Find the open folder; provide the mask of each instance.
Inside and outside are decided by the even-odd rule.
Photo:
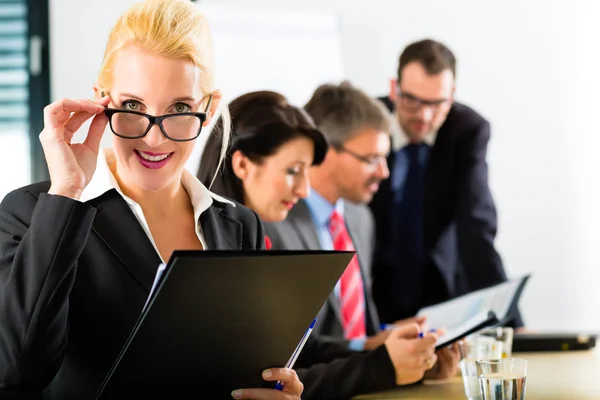
[[[416,314],[420,316],[426,316],[426,327],[436,329],[444,328],[446,332],[438,340],[436,347],[440,348],[448,345],[468,335],[488,327],[503,325],[512,319],[517,309],[518,301],[530,275],[527,275],[521,278],[509,280],[505,282],[461,296],[445,302],[423,308]]]
[[[271,367],[283,367],[286,363],[353,256],[354,252],[302,251],[272,251],[176,251],[157,278],[152,293],[123,349],[96,394],[96,399],[127,398],[229,398],[232,390],[243,388],[274,387],[276,383],[266,384],[261,377],[262,370]]]

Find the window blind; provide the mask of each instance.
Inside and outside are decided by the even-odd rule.
[[[9,132],[13,134],[20,132],[26,136],[28,132],[28,81],[29,77],[28,68],[28,59],[27,4],[27,0],[0,0],[0,133]]]

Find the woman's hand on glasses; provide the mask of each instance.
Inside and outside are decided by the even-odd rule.
[[[107,95],[99,101],[63,99],[53,102],[44,109],[44,128],[39,137],[48,166],[51,182],[50,194],[60,195],[78,200],[83,190],[89,183],[95,171],[100,142],[108,120],[103,111],[110,101]],[[84,142],[77,144],[71,144],[72,137],[86,121],[93,118]]]

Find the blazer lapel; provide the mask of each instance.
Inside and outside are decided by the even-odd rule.
[[[362,232],[364,228],[353,211],[353,206],[346,201],[345,204],[345,220],[347,228],[356,250],[362,274],[364,280],[368,264],[366,255],[369,250],[370,249],[364,248],[367,244]]]
[[[228,217],[221,208],[212,205],[204,212],[200,215],[200,222],[203,232],[203,234],[208,246],[208,250],[240,250],[242,247],[242,227],[241,223]]]
[[[288,216],[289,221],[294,225],[302,240],[306,246],[307,250],[320,250],[322,249],[316,228],[308,207],[305,201],[302,200],[297,203]],[[341,327],[342,325],[341,305],[333,290],[328,297],[327,301],[340,324]]]
[[[317,232],[309,209],[305,201],[301,200],[292,208],[287,218],[287,219],[294,227],[298,233],[307,250],[320,250],[321,247]]]
[[[117,191],[113,189],[99,197],[87,202],[97,208],[97,213],[95,217],[92,229],[109,248],[148,294],[152,286],[157,269],[161,261],[160,257],[130,207]]]
[[[435,142],[431,150],[425,174],[424,183],[424,196],[425,208],[424,217],[425,245],[427,250],[432,249],[435,245],[439,232],[435,232],[436,222],[443,213],[444,206],[448,201],[447,196],[446,187],[452,180],[452,160],[448,159],[449,140],[443,127],[439,131]]]
[[[367,316],[367,331],[376,332],[379,330],[379,320],[377,312],[371,301],[372,296],[369,284],[371,280],[370,274],[372,259],[372,254],[373,250],[369,245],[368,232],[365,232],[365,225],[361,223],[361,219],[358,213],[356,212],[353,204],[345,201],[345,219],[347,228],[355,246],[363,281],[365,300],[365,312]]]

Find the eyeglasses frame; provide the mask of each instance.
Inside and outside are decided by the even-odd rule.
[[[132,110],[123,110],[106,107],[104,112],[108,119],[111,130],[118,137],[125,139],[139,139],[145,137],[154,125],[158,125],[163,135],[169,140],[177,142],[185,142],[194,140],[200,136],[204,122],[207,120],[208,112],[212,102],[212,95],[211,93],[208,103],[204,112],[189,113],[191,112],[183,113],[177,113],[167,114],[160,116],[156,116]],[[187,139],[176,139],[169,136],[166,131],[163,125],[163,121],[169,118],[176,117],[179,116],[194,116],[201,120],[197,133],[194,137]],[[148,126],[144,133],[138,136],[126,136],[118,133],[114,130],[112,122],[112,116],[120,113],[131,114],[146,117],[149,121]]]

